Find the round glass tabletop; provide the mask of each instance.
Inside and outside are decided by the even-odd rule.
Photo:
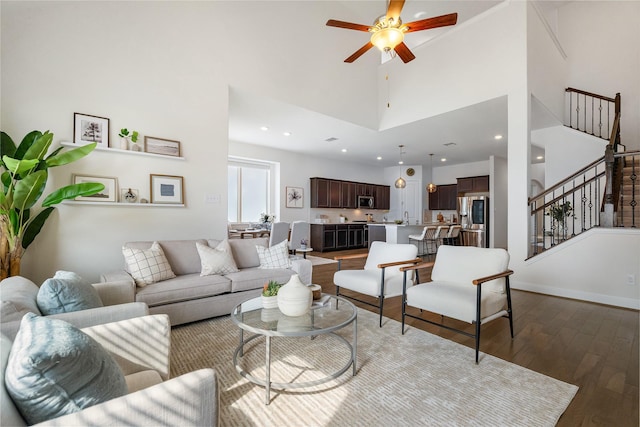
[[[323,294],[320,301],[324,300],[324,304],[314,302],[314,306],[305,315],[294,317],[286,316],[278,308],[262,309],[262,300],[260,296],[236,305],[231,314],[232,321],[243,329],[260,335],[277,336],[308,336],[324,334],[340,329],[353,322],[357,315],[356,307],[348,300],[333,295]]]

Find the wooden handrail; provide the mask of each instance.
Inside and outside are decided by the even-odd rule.
[[[564,90],[567,92],[573,92],[587,96],[593,97],[599,99],[605,100],[609,102],[615,103],[617,99],[596,94],[581,90],[569,87]]]

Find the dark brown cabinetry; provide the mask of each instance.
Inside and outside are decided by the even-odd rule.
[[[450,184],[448,185],[437,185],[437,191],[433,193],[429,193],[429,210],[457,210],[457,197],[458,189],[456,184]]]
[[[390,210],[390,188],[389,186],[328,179],[324,178],[310,178],[311,200],[311,208],[346,208],[353,209],[357,208],[357,196],[374,196],[374,209],[386,210]]]
[[[489,175],[485,176],[480,176],[460,178],[457,179],[457,190],[459,193],[478,192],[489,192]]]
[[[336,250],[353,249],[366,247],[367,243],[366,238],[366,225],[362,224],[311,224],[311,239],[310,243],[314,250],[322,252]]]

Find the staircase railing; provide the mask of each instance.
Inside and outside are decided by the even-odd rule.
[[[566,121],[565,125],[572,128],[600,138],[609,140],[613,128],[612,124],[619,115],[620,111],[621,102],[619,93],[613,98],[608,97],[573,88],[566,88],[565,92],[567,97],[565,104],[568,109],[566,113]]]

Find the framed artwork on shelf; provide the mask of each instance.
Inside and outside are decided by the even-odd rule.
[[[145,151],[149,153],[178,157],[180,157],[180,141],[171,140],[148,136],[145,136]]]
[[[184,204],[184,197],[183,176],[176,176],[152,174],[150,175],[151,203],[164,204]]]
[[[303,203],[304,189],[301,187],[286,187],[286,208],[303,208]]]
[[[89,183],[102,183],[105,187],[102,192],[89,196],[80,196],[75,198],[76,201],[105,202],[118,202],[118,191],[117,178],[96,176],[79,174],[72,174],[72,184]]]
[[[73,144],[84,145],[96,142],[98,147],[107,148],[109,147],[109,119],[102,117],[79,113],[74,113],[74,133]]]

